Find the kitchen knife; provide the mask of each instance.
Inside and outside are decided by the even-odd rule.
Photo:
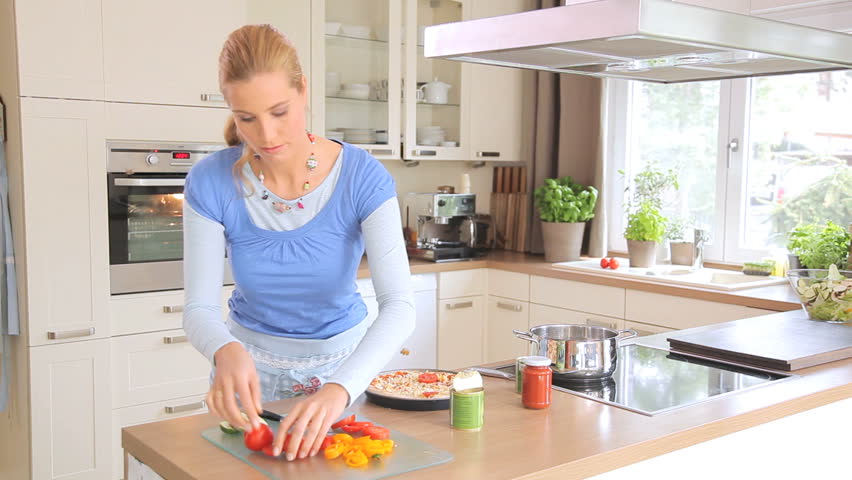
[[[267,410],[264,409],[259,415],[259,417],[260,417],[267,420],[279,422],[285,417],[277,413]]]

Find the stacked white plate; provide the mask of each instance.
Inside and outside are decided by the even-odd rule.
[[[329,130],[325,132],[328,139],[340,141],[345,141],[345,135],[343,131],[337,130]]]
[[[367,129],[359,128],[340,128],[339,130],[344,133],[344,141],[355,144],[376,144],[376,130],[368,128]]]
[[[416,135],[417,143],[418,145],[433,146],[437,146],[444,142],[446,137],[446,133],[441,126],[423,126],[421,127],[417,127]]]

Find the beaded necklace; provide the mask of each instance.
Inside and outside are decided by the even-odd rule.
[[[318,164],[313,151],[313,147],[316,143],[314,135],[307,131],[307,136],[312,146],[310,155],[306,162],[306,166],[307,170],[305,182],[303,184],[303,189],[306,194],[312,187],[310,180],[310,176]],[[277,202],[272,200],[272,208],[279,213],[290,212],[294,208],[283,202]],[[269,199],[269,193],[264,184],[265,177],[261,168],[259,169],[258,178],[261,184],[265,186],[261,197],[263,201]],[[303,209],[305,208],[301,197],[296,202],[297,209]],[[255,158],[259,158],[259,154],[255,154]]]

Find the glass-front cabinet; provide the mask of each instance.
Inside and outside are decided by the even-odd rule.
[[[312,98],[323,100],[314,103],[314,120],[315,130],[328,138],[347,142],[365,149],[379,159],[400,159],[401,63],[401,3],[397,0],[326,0],[316,3],[318,12],[314,16],[314,29],[320,31],[321,35],[314,35],[314,53],[318,50],[325,55],[315,56],[315,67],[311,84],[316,91]]]
[[[314,130],[329,138],[357,145],[380,159],[431,160],[469,160],[469,149],[466,144],[467,118],[463,107],[462,72],[467,68],[463,63],[429,59],[423,57],[423,37],[426,26],[462,20],[462,2],[450,0],[325,0],[316,3],[312,16],[313,30],[322,33],[313,35],[314,68],[310,85],[314,90],[312,108]]]
[[[424,58],[423,41],[425,28],[431,25],[461,21],[463,17],[462,2],[450,0],[405,0],[404,51],[403,59],[405,67],[403,83],[404,96],[404,154],[406,159],[418,160],[426,159],[463,160],[470,159],[467,141],[467,109],[462,107],[465,92],[462,86],[468,67],[461,62]]]

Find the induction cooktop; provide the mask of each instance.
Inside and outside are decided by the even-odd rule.
[[[639,344],[619,346],[616,370],[611,377],[600,380],[571,381],[554,374],[554,389],[578,395],[649,416],[655,415],[748,389],[797,377],[793,375],[726,363]],[[514,378],[514,363],[495,368],[507,377]]]

